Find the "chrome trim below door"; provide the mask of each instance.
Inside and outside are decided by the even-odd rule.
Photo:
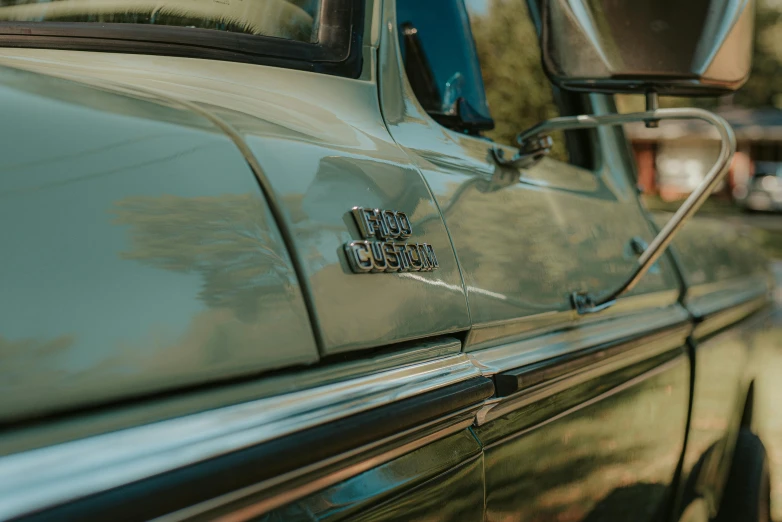
[[[685,297],[685,305],[696,318],[704,317],[729,308],[737,306],[757,298],[764,298],[770,301],[770,293],[774,286],[772,277],[765,275],[755,275],[693,286],[689,288]]]
[[[627,350],[606,358],[597,357],[591,361],[587,360],[584,365],[555,378],[527,388],[521,389],[518,393],[486,402],[483,408],[476,414],[476,425],[480,426],[511,412],[549,397],[582,383],[598,378],[611,372],[654,357],[684,345],[693,328],[688,322],[654,334],[627,341]]]
[[[645,315],[629,321],[627,317],[609,318],[603,321],[585,324],[578,327],[565,329],[537,337],[469,353],[469,355],[486,376],[521,367],[556,357],[603,344],[644,335],[665,328],[689,322],[689,314],[682,306],[676,305],[668,307],[651,310]]]
[[[701,321],[697,323],[694,329],[693,336],[694,340],[699,340],[711,334],[736,323],[759,311],[765,307],[770,306],[771,301],[765,294],[748,301],[738,303],[703,317]]]
[[[399,433],[387,438],[279,477],[241,489],[230,494],[215,498],[180,511],[155,519],[155,522],[177,522],[194,518],[230,522],[239,522],[252,519],[325,488],[348,479],[375,467],[469,427],[474,423],[475,413],[480,406],[476,406],[404,432]],[[234,510],[232,506],[265,490],[274,489],[275,493]],[[324,468],[328,470],[313,479],[286,489],[286,483],[312,473],[316,473]],[[361,459],[346,466],[338,464],[349,459],[359,454]],[[392,448],[373,452],[377,448],[390,447]],[[409,436],[414,436],[414,440],[404,441]],[[217,516],[222,512],[227,512],[227,515]],[[277,486],[284,488],[279,492]]]
[[[456,355],[298,392],[248,402],[7,456],[0,458],[0,519],[12,518],[74,500],[233,452],[310,428],[480,376],[480,372],[466,355]]]

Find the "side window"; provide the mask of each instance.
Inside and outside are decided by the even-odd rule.
[[[179,56],[262,64],[353,77],[357,77],[361,71],[362,7],[354,0],[20,0],[0,0],[0,45],[80,50],[94,50]]]
[[[587,113],[591,112],[587,96],[564,93],[553,87],[543,71],[538,36],[526,0],[465,0],[470,19],[488,102],[496,127],[486,135],[499,143],[512,144],[517,133],[542,121],[556,116]],[[571,131],[552,135],[555,145],[552,154],[554,158],[587,168],[594,167],[592,143],[596,134],[591,131]]]
[[[142,25],[161,27],[181,27],[226,32],[268,36],[306,42],[318,42],[318,16],[321,0],[284,0],[275,4],[258,2],[255,6],[249,7],[229,2],[182,2],[175,0],[164,0],[157,2],[141,2],[134,0],[107,2],[78,2],[70,0],[55,2],[22,2],[11,0],[0,0],[0,21],[51,23],[109,24]]]
[[[541,67],[538,37],[524,0],[466,0],[472,24],[472,28],[487,93],[488,102],[495,120],[495,129],[488,135],[496,141],[510,144],[519,131],[546,119],[558,116],[560,112],[554,100],[551,85]]]

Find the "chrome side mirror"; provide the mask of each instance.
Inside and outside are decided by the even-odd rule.
[[[740,88],[750,74],[754,23],[754,0],[528,0],[532,9],[538,13],[540,22],[540,42],[543,66],[553,82],[564,89],[608,93],[625,92],[646,93],[652,91],[668,95],[694,96],[726,94]]]

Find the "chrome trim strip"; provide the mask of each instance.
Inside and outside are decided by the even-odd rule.
[[[728,308],[706,316],[700,323],[696,324],[693,333],[693,338],[699,340],[706,336],[740,321],[767,306],[773,302],[765,295],[747,301],[736,304]]]
[[[340,467],[313,480],[271,496],[224,516],[213,519],[235,522],[251,519],[327,487],[355,476],[377,466],[469,427],[473,424],[477,406],[445,417],[345,453],[278,477],[242,489],[165,516],[153,520],[157,522],[175,522],[206,514],[211,511],[274,487],[282,485],[289,481],[340,463],[353,457],[393,443],[411,435],[424,432],[424,435],[409,442],[400,444],[392,449],[373,455],[359,462],[353,463],[346,467]]]
[[[84,415],[64,423],[50,423],[44,431],[34,425],[2,434],[0,438],[0,456],[28,451],[69,441],[121,430],[223,407],[299,391],[363,377],[402,367],[461,354],[461,341],[452,337],[437,337],[399,346],[392,352],[369,355],[347,362],[331,365],[319,365],[311,368],[290,370],[248,381],[174,395],[162,400],[142,401],[113,411],[108,415]]]
[[[474,325],[468,334],[465,344],[465,350],[470,352],[489,348],[502,343],[518,341],[562,329],[576,327],[621,317],[628,319],[634,316],[645,317],[650,309],[665,309],[677,306],[679,290],[673,289],[653,293],[620,298],[616,305],[604,311],[586,316],[579,316],[575,310],[553,310],[527,316]]]
[[[695,317],[703,317],[725,309],[733,307],[762,296],[768,296],[773,288],[771,276],[758,275],[693,286],[688,290],[684,301],[686,306]]]
[[[580,350],[627,338],[636,337],[652,331],[684,323],[689,321],[689,313],[679,305],[647,311],[642,320],[628,322],[626,317],[614,317],[597,322],[591,322],[575,328],[571,328],[520,341],[514,342],[468,354],[484,375],[488,376]]]
[[[452,355],[305,390],[261,399],[51,446],[0,457],[0,519],[10,518],[50,507],[265,442],[374,408],[474,378],[520,367],[553,357],[623,339],[632,339],[668,327],[675,327],[670,335],[679,343],[689,332],[688,312],[678,305],[646,312],[643,323],[625,324],[627,317],[612,317],[530,339],[468,354]],[[490,399],[474,409],[464,425],[484,423],[511,410],[610,370],[610,361],[618,365],[616,357],[537,387],[533,387],[504,399]],[[639,360],[653,355],[646,344],[643,350],[630,350]],[[262,487],[270,487],[278,481],[290,480],[296,473],[264,482]],[[334,462],[330,459],[303,470],[319,469]],[[629,364],[628,355],[623,353],[621,364]],[[335,481],[343,476],[335,470]],[[389,459],[398,454],[390,451]],[[303,494],[310,490],[301,486]]]
[[[16,454],[0,458],[0,519],[7,519],[50,507],[255,445],[299,431],[480,376],[480,372],[465,355],[456,355],[298,392],[253,401]]]
[[[502,438],[494,441],[484,446],[484,450],[491,448],[504,443],[508,441],[522,437],[533,431],[567,416],[577,411],[594,404],[643,382],[669,370],[683,363],[687,359],[683,356],[663,363],[609,390],[556,415],[546,419],[540,423]]]
[[[476,425],[480,426],[514,411],[561,392],[572,387],[607,374],[616,370],[653,357],[683,345],[691,331],[691,326],[688,322],[674,327],[667,331],[659,333],[657,339],[650,339],[643,337],[635,341],[636,346],[628,347],[628,350],[584,366],[551,380],[521,390],[513,395],[485,403],[484,407],[479,410],[476,416]],[[627,344],[633,344],[632,340]]]

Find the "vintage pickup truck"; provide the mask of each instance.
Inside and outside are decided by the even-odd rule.
[[[483,137],[492,124],[464,0],[0,0],[0,520],[363,520],[546,521],[769,520],[768,458],[753,428],[756,336],[768,319],[772,280],[766,263],[750,240],[718,223],[690,217],[726,170],[732,153],[730,127],[703,109],[657,109],[657,94],[715,94],[740,88],[750,70],[752,0],[569,0],[517,1],[541,32],[542,66],[554,83],[562,115],[521,134],[513,147]],[[716,125],[725,140],[717,166],[675,216],[651,216],[638,199],[632,158],[619,123],[675,118],[702,118]],[[613,93],[646,93],[649,111],[616,116]],[[562,141],[566,129],[567,162],[548,153]]]

